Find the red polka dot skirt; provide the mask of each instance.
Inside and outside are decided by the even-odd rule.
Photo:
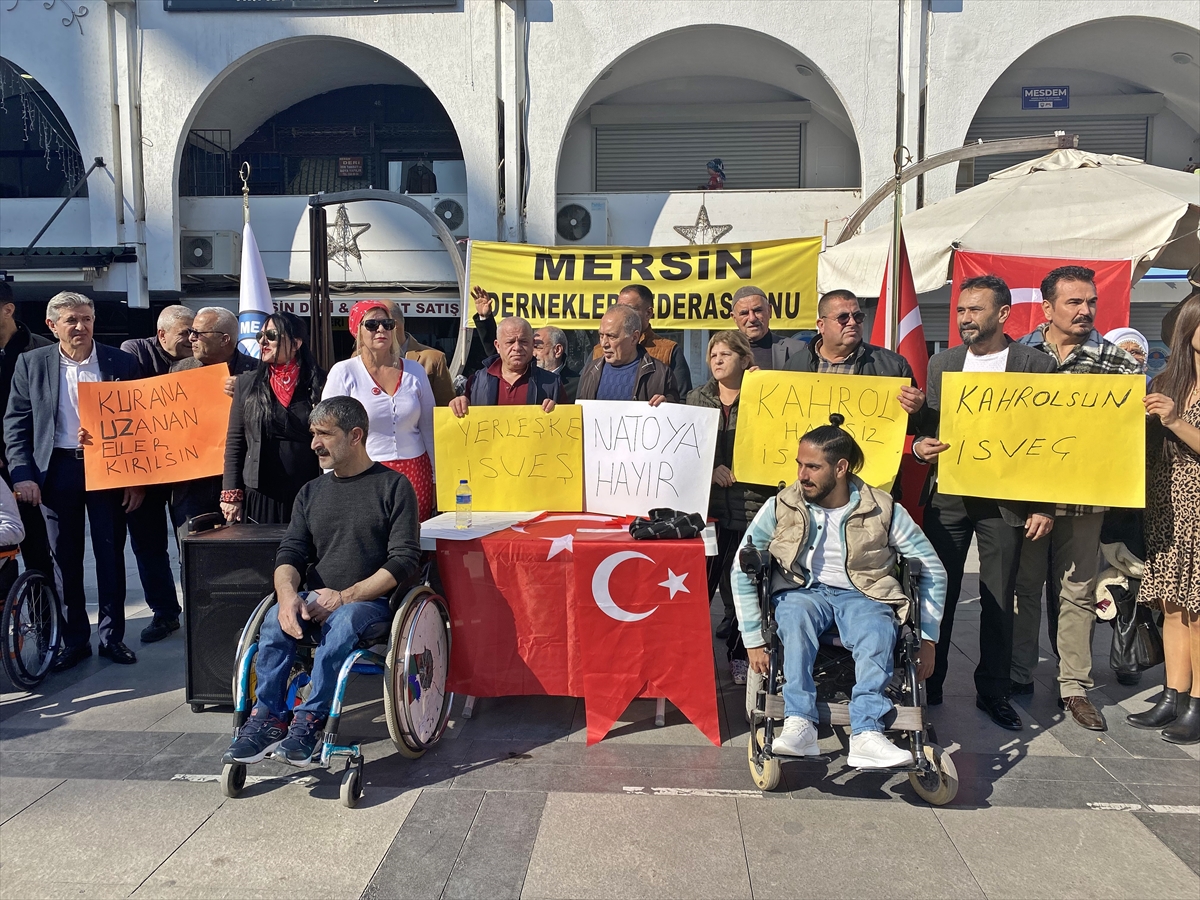
[[[431,464],[427,454],[423,454],[419,457],[399,460],[380,461],[386,466],[406,477],[412,485],[417,496],[419,521],[425,521],[433,516],[435,505],[435,490]]]

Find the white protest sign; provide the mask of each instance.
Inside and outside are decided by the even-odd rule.
[[[624,401],[579,401],[583,410],[584,434],[585,504],[586,511],[623,515],[646,515],[651,509],[664,507],[707,516],[711,478],[720,415],[719,410],[665,403],[654,409],[644,402]]]

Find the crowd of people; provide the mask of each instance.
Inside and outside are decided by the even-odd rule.
[[[567,336],[557,327],[534,329],[520,317],[496,321],[488,293],[475,287],[475,338],[468,357],[469,376],[456,392],[443,354],[410,338],[398,305],[381,299],[358,302],[349,313],[355,353],[324,372],[312,355],[306,323],[288,312],[273,313],[256,336],[259,360],[239,351],[236,318],[223,308],[166,307],[154,335],[112,349],[94,341],[95,305],[83,294],[64,291],[47,304],[47,324],[57,342],[42,340],[13,318],[12,296],[0,297],[0,374],[4,391],[3,476],[18,501],[27,565],[54,571],[62,595],[64,630],[55,670],[69,669],[92,654],[83,583],[84,521],[89,521],[99,597],[99,655],[118,663],[137,662],[124,640],[124,545],[128,534],[152,618],[140,637],[147,644],[178,630],[180,610],[168,556],[168,536],[196,515],[219,512],[229,522],[293,524],[307,503],[336,502],[315,490],[323,468],[345,469],[347,483],[369,471],[391,498],[376,518],[379,572],[394,558],[393,584],[412,574],[407,549],[388,546],[386,525],[400,515],[421,522],[435,513],[433,409],[442,405],[461,418],[472,406],[564,404],[586,399],[686,403],[720,411],[708,516],[717,523],[717,555],[710,560],[709,593],[723,604],[715,636],[726,642],[731,678],[750,685],[765,670],[764,640],[751,590],[735,561],[748,536],[771,548],[778,572],[777,615],[787,654],[786,716],[776,752],[805,755],[815,748],[810,650],[824,627],[836,622],[855,658],[859,687],[851,700],[852,754],[864,764],[892,765],[896,750],[879,734],[892,648],[882,638],[885,607],[913,599],[924,607],[921,662],[929,705],[942,704],[957,606],[971,541],[979,546],[980,647],[974,677],[977,706],[1002,728],[1023,728],[1011,697],[1034,691],[1043,595],[1057,662],[1058,704],[1082,728],[1104,730],[1105,717],[1090,699],[1096,587],[1106,509],[990,498],[987,484],[970,498],[939,491],[936,459],[951,446],[940,439],[941,376],[946,371],[1125,374],[1144,372],[1146,340],[1127,328],[1107,339],[1094,330],[1098,302],[1093,271],[1069,265],[1049,272],[1041,285],[1047,322],[1018,341],[1003,333],[1011,307],[1009,288],[994,275],[962,283],[955,321],[963,343],[930,359],[926,392],[919,389],[908,360],[863,340],[865,314],[853,293],[839,289],[820,297],[815,336],[807,342],[774,334],[766,292],[747,285],[732,296],[732,329],[713,334],[707,348],[708,379],[695,387],[682,347],[651,328],[653,293],[643,285],[626,286],[598,324],[599,343],[578,371],[569,368]],[[1150,383],[1146,399],[1148,486],[1140,599],[1162,615],[1167,681],[1157,706],[1129,721],[1178,742],[1200,742],[1200,296],[1191,297],[1175,319],[1169,365]],[[744,373],[756,369],[905,378],[898,400],[909,419],[913,458],[928,469],[922,496],[899,499],[858,479],[863,451],[837,422],[804,437],[797,454],[798,480],[786,487],[739,482],[732,461]],[[78,383],[128,379],[226,364],[231,405],[223,475],[167,486],[88,492],[83,479],[83,448],[91,439],[79,426]],[[898,555],[922,561],[917,598],[902,598],[888,568]],[[283,711],[265,708],[256,730],[282,738]],[[308,606],[290,601],[280,631],[295,637],[294,617],[308,618]],[[1077,478],[1142,478],[1143,472],[1094,472],[1083,465]],[[375,569],[351,572],[373,601]],[[315,701],[307,719],[310,734],[323,713]],[[904,506],[924,512],[919,526]]]

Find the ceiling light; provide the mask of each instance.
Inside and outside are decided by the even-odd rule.
[[[1193,62],[1193,57],[1189,54],[1185,52],[1175,52],[1171,57],[1174,62],[1181,65],[1187,65]]]
[[[30,74],[26,73],[22,73],[20,77],[24,79],[32,80],[33,76]]]
[[[609,78],[612,74],[613,70],[609,69],[600,76],[599,80],[605,80]]]
[[[798,64],[794,67],[801,76],[808,77],[812,75],[814,71],[811,67],[802,64]]]

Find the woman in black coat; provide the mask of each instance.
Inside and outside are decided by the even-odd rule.
[[[301,486],[320,475],[317,458],[312,450],[307,416],[320,400],[326,374],[317,366],[308,344],[308,329],[298,316],[282,311],[269,316],[257,338],[262,351],[258,368],[237,378],[230,415],[220,506],[228,522],[246,521],[264,524],[289,524],[293,505]]]
[[[717,409],[721,412],[711,482],[709,516],[717,521],[718,553],[709,560],[708,581],[709,597],[713,596],[719,589],[724,607],[724,617],[717,631],[717,637],[726,639],[731,674],[736,684],[746,684],[748,663],[735,613],[730,580],[739,545],[751,521],[761,507],[775,492],[775,488],[736,481],[733,472],[733,457],[740,391],[744,372],[754,365],[753,353],[747,338],[738,330],[719,332],[713,335],[708,345],[708,364],[713,377],[706,383],[688,394],[686,404]]]

